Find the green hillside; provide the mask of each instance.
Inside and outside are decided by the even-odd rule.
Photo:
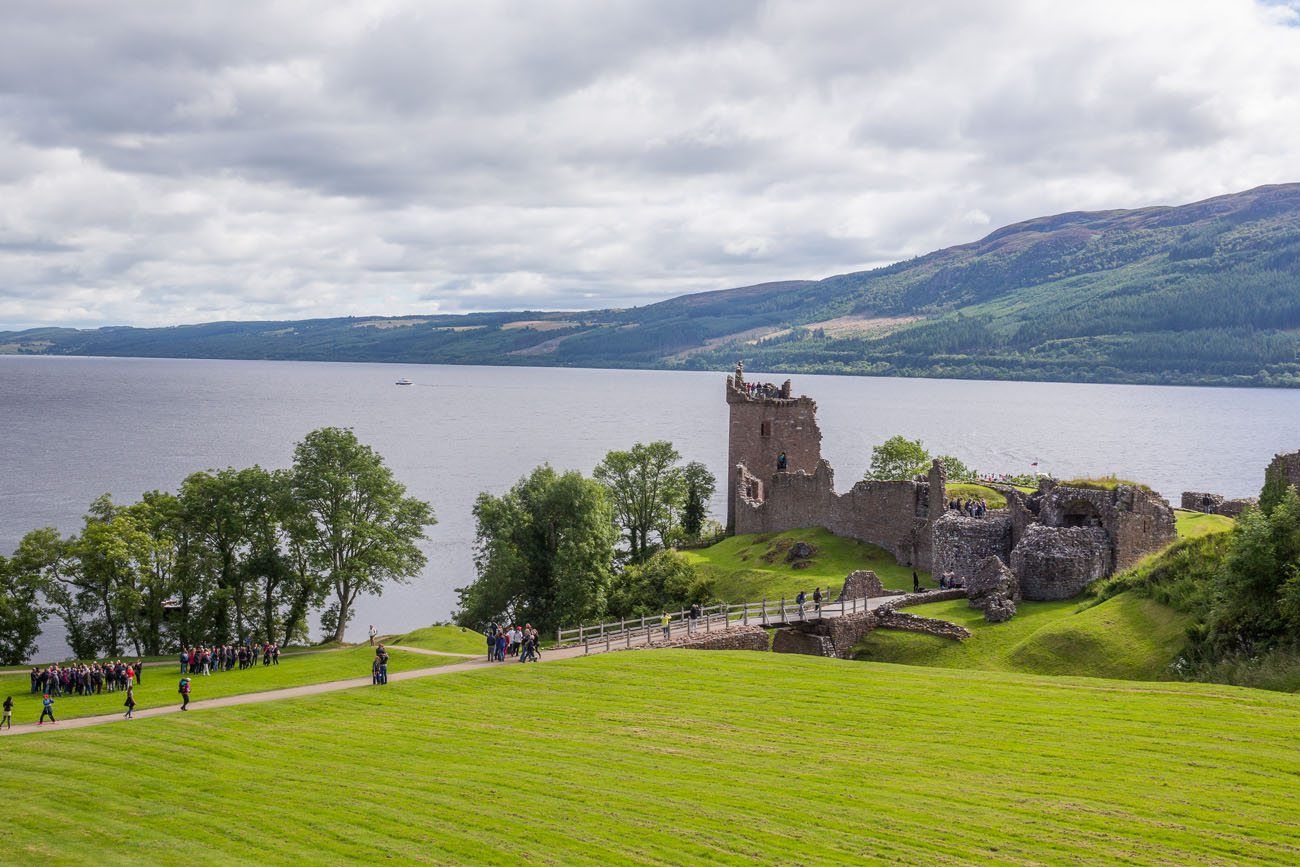
[[[444,653],[477,654],[484,652],[485,645],[483,636],[476,632],[459,626],[432,626],[415,630],[405,634],[387,639],[389,644],[415,647]]]
[[[933,603],[907,609],[909,613],[938,618],[963,625],[973,633],[970,639],[960,642],[907,632],[880,630],[868,634],[854,650],[857,659],[927,666],[1145,680],[1158,679],[1186,643],[1186,629],[1192,618],[1154,601],[1126,592],[1091,608],[1076,600],[1018,603],[1016,617],[1002,624],[986,624],[982,613],[963,600]]]
[[[834,599],[849,572],[861,569],[874,570],[887,588],[911,590],[911,568],[899,565],[893,556],[877,546],[834,535],[822,528],[805,528],[774,534],[754,534],[733,536],[707,548],[683,551],[682,555],[710,585],[713,595],[727,602],[749,602],[765,598],[775,601],[783,597],[791,601],[801,589],[810,595],[818,585]],[[814,554],[799,566],[788,559],[789,549],[795,542],[804,542],[812,546]],[[919,572],[923,587],[935,587],[928,572]]]
[[[210,323],[168,328],[39,329],[0,333],[0,352],[67,354],[572,366],[725,369],[741,356],[752,370],[972,378],[1238,385],[1300,386],[1300,183],[1264,187],[1176,207],[1065,213],[1006,226],[981,239],[882,268],[814,280],[780,282],[688,295],[634,309],[555,313],[524,311],[479,314]]]
[[[1137,863],[1295,863],[1300,857],[1300,805],[1293,796],[1300,760],[1294,747],[1300,702],[1292,696],[1197,684],[1142,684],[916,668],[765,654],[659,651],[622,653],[534,666],[515,665],[288,701],[0,740],[6,790],[12,793],[0,831],[5,860],[23,863],[338,863],[359,861],[587,864],[636,863]]]

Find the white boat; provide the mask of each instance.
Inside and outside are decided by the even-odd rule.
[[[395,384],[401,386],[406,386],[413,385],[413,382],[407,378],[403,377],[398,379]]]

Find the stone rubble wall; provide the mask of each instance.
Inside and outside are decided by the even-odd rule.
[[[969,638],[971,634],[965,627],[942,620],[920,616],[887,608],[882,608],[873,613],[875,617],[875,627],[893,629],[931,635],[960,641]]]
[[[1288,484],[1300,488],[1300,452],[1277,454],[1267,468],[1265,477],[1267,479],[1279,474]]]
[[[1112,563],[1110,541],[1104,529],[1095,527],[1054,527],[1034,525],[1027,528],[1024,536],[1011,554],[1011,568],[1019,580],[1020,590],[1024,599],[1038,601],[1069,599],[1077,595],[1091,582],[1111,574]]]
[[[1181,494],[1180,507],[1184,510],[1225,516],[1234,518],[1239,517],[1246,509],[1258,504],[1255,498],[1228,499],[1223,495],[1204,492],[1194,492],[1188,491]]]
[[[769,651],[771,639],[766,630],[758,626],[743,626],[733,628],[727,631],[708,634],[699,634],[675,640],[668,644],[655,645],[655,647],[674,647],[699,650],[728,650]]]
[[[957,512],[949,511],[935,521],[933,527],[933,574],[939,576],[950,573],[961,578],[964,583],[975,575],[981,562],[990,557],[997,557],[1005,561],[1010,559],[1012,532],[1012,520],[1009,515],[992,513],[980,518],[968,517]]]
[[[835,658],[839,657],[835,644],[829,636],[804,631],[794,628],[779,628],[774,631],[771,650],[776,653],[790,653]]]
[[[879,577],[871,570],[856,570],[848,575],[836,600],[838,602],[864,598],[871,598],[892,594],[884,588]]]

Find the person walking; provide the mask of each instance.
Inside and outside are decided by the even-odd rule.
[[[797,595],[795,601],[801,616],[804,614],[806,598],[806,594],[804,590],[801,589]]]
[[[913,587],[913,592],[920,592],[920,586],[918,573],[914,570],[912,571]]]
[[[126,711],[124,715],[126,719],[133,719],[133,710],[136,705],[133,693],[133,687],[128,685],[126,698],[124,704]]]
[[[8,696],[3,703],[3,716],[0,720],[0,727],[12,728],[12,715],[13,701],[12,696]]]
[[[137,685],[142,685],[142,672],[144,664],[142,660],[138,658],[134,667],[135,679]]]
[[[820,614],[823,596],[819,586],[814,589],[813,599],[815,611],[819,616]]]
[[[43,725],[46,716],[48,716],[52,724],[56,722],[53,711],[54,700],[49,693],[44,693],[42,703],[42,710],[38,725]]]
[[[662,631],[664,640],[669,640],[671,631],[670,616],[666,611],[662,614],[661,623]]]
[[[369,625],[369,640],[370,646],[374,646],[378,634],[373,624]]]
[[[190,700],[191,688],[191,682],[189,677],[182,677],[179,683],[178,690],[182,697],[182,703],[181,710],[186,712]]]

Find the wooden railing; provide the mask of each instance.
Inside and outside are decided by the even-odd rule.
[[[824,602],[819,606],[807,600],[803,605],[785,599],[733,604],[723,603],[702,608],[694,618],[687,609],[669,612],[666,624],[662,616],[645,616],[557,630],[556,638],[559,645],[581,644],[587,652],[671,642],[686,637],[722,632],[740,626],[774,626],[832,618],[865,612],[895,597],[884,596],[868,598],[863,597],[833,602]]]

